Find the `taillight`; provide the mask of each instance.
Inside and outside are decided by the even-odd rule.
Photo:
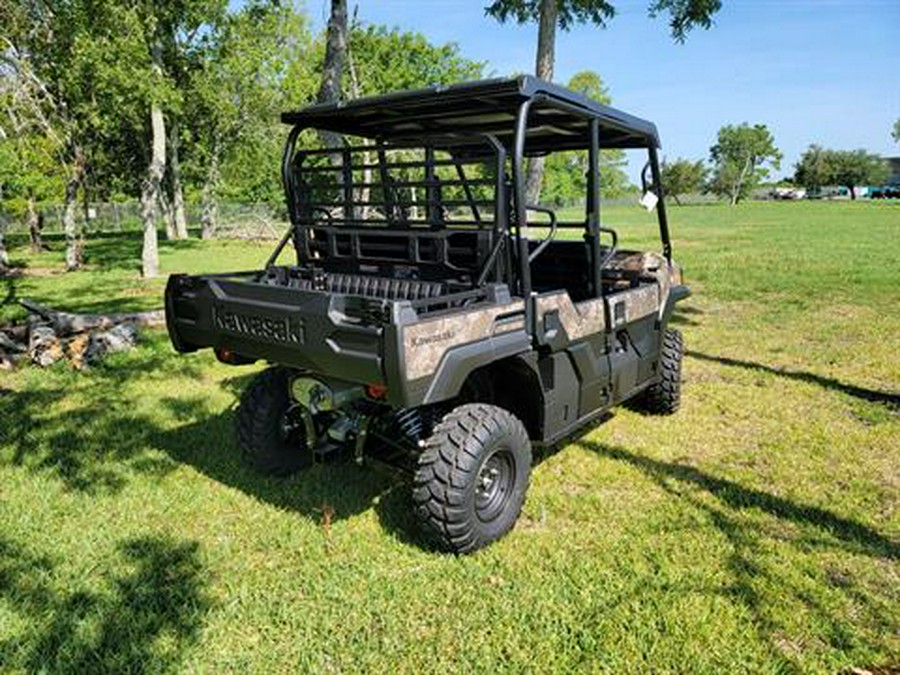
[[[386,398],[388,392],[388,388],[385,385],[372,383],[366,385],[365,390],[368,397],[375,400],[382,400]]]
[[[226,347],[219,346],[214,349],[214,353],[219,361],[231,365],[244,365],[254,363],[256,359],[249,358],[239,354]]]

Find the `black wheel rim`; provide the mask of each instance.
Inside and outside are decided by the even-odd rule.
[[[305,427],[303,417],[303,413],[300,405],[294,404],[287,408],[281,419],[279,426],[279,436],[283,444],[288,447],[295,447],[302,446],[305,441]]]
[[[515,459],[513,453],[507,448],[498,448],[489,455],[483,463],[476,478],[475,495],[475,510],[479,519],[485,522],[492,521],[502,514],[511,497],[515,482]]]

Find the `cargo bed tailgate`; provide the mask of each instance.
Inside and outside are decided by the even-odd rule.
[[[360,310],[360,298],[254,282],[252,274],[242,275],[201,276],[175,275],[170,277],[166,291],[166,316],[170,339],[177,350],[187,352],[206,347],[226,349],[245,357],[268,360],[282,364],[329,374],[345,380],[368,383],[383,382],[382,352],[384,328]]]

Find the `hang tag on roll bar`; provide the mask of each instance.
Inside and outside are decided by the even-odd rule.
[[[646,191],[642,197],[639,201],[640,205],[644,207],[648,211],[652,211],[656,206],[659,200],[659,199],[655,193],[651,191]]]

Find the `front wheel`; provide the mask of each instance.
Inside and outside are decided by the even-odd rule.
[[[514,416],[502,408],[485,404],[466,404],[453,409],[435,427],[432,434],[425,442],[414,477],[413,498],[417,517],[424,531],[443,549],[460,554],[469,553],[484,547],[500,538],[512,529],[521,511],[529,481],[532,455],[530,442],[523,424]]]
[[[675,329],[666,329],[662,341],[659,365],[659,380],[648,388],[644,393],[640,402],[642,407],[650,413],[664,415],[674,414],[680,408],[681,396],[681,377],[683,354],[683,338],[681,332]]]

